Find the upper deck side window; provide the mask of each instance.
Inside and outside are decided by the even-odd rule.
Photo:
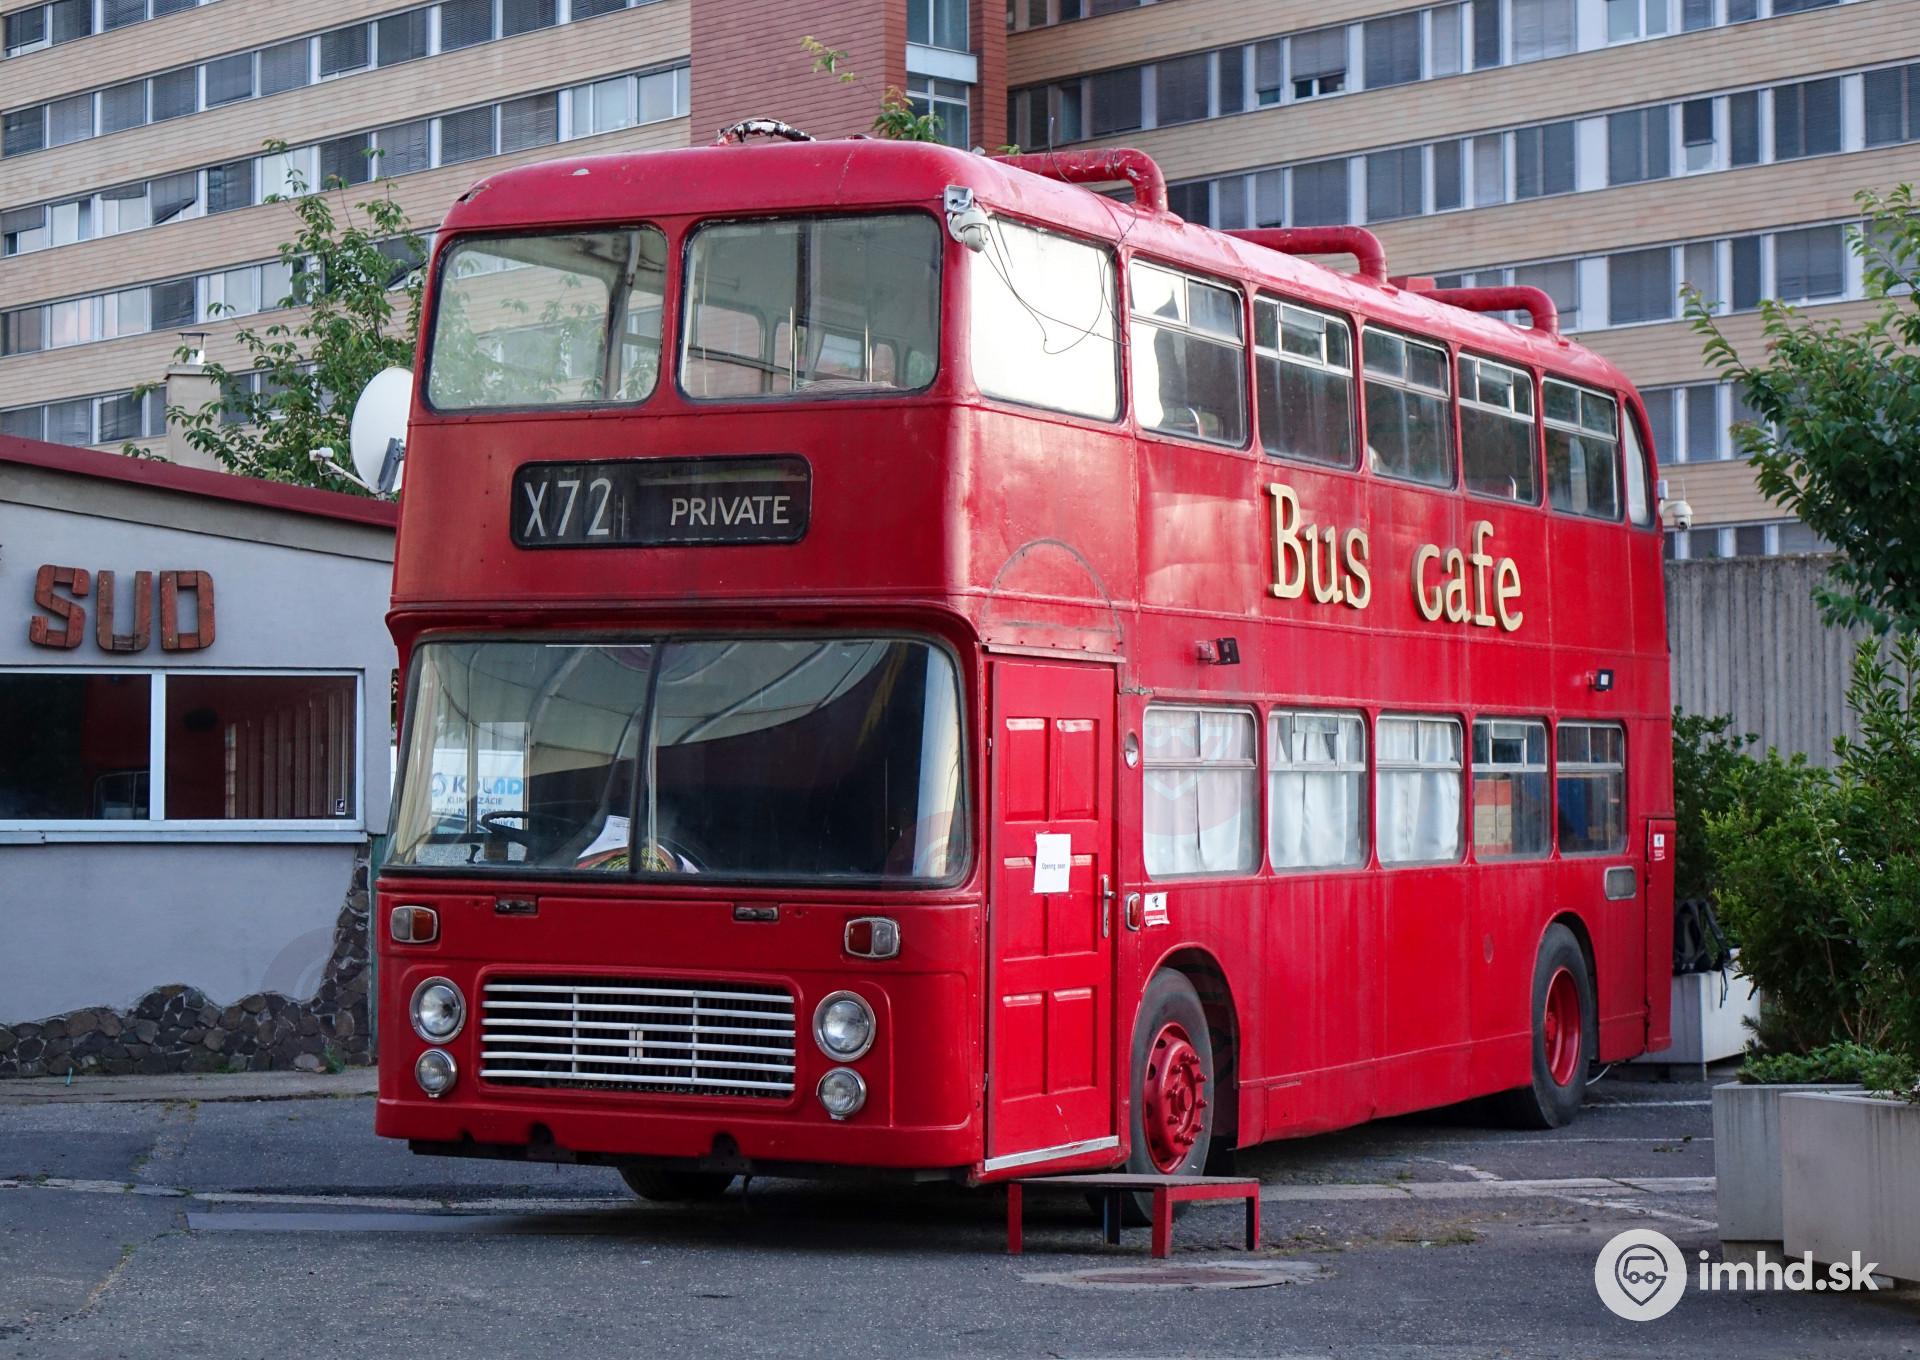
[[[1369,467],[1384,476],[1447,488],[1454,483],[1453,433],[1449,399],[1448,356],[1444,347],[1398,333],[1369,327],[1364,330],[1362,344]]]
[[[1027,405],[1110,421],[1120,416],[1115,268],[1110,250],[995,216],[986,251],[969,256],[970,300],[970,350],[975,383],[983,394]]]
[[[1628,516],[1634,526],[1647,527],[1653,523],[1653,506],[1649,491],[1650,475],[1648,469],[1646,449],[1639,433],[1637,420],[1629,414],[1623,414],[1625,486]]]
[[[1460,427],[1466,486],[1470,493],[1537,505],[1540,499],[1533,380],[1526,371],[1464,353],[1458,359]]]
[[[1269,454],[1341,468],[1355,466],[1352,335],[1347,320],[1259,295],[1254,302],[1254,337],[1258,425],[1263,449]]]
[[[1235,447],[1245,444],[1247,432],[1244,328],[1240,291],[1136,260],[1129,267],[1131,370],[1137,419],[1144,428]]]
[[[1612,396],[1559,380],[1546,379],[1541,388],[1546,430],[1547,487],[1552,508],[1585,516],[1613,520],[1620,519],[1618,404]]]
[[[860,216],[800,218],[708,224],[697,229],[688,248],[680,381],[685,394],[697,401],[909,392],[928,387],[937,371],[941,241],[934,219],[918,212]]]
[[[645,227],[596,231],[478,237],[458,242],[445,254],[440,269],[426,388],[429,403],[439,410],[530,407],[644,400],[657,386],[667,239],[657,228]]]

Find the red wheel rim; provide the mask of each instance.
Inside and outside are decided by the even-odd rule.
[[[1203,1128],[1205,1073],[1198,1053],[1182,1025],[1169,1021],[1158,1030],[1148,1054],[1142,1096],[1142,1117],[1149,1157],[1160,1173],[1173,1173],[1185,1162]]]
[[[1550,1077],[1556,1085],[1566,1087],[1573,1081],[1583,1054],[1582,1013],[1577,986],[1570,970],[1563,967],[1556,971],[1549,983],[1542,1020],[1545,1056]]]

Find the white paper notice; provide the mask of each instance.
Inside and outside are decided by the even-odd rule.
[[[1035,840],[1033,892],[1042,894],[1063,892],[1068,889],[1071,859],[1071,836],[1067,834],[1036,834]]]

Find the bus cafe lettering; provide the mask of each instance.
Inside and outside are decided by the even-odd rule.
[[[214,642],[216,627],[214,581],[208,571],[135,571],[132,576],[130,629],[121,633],[116,615],[116,573],[109,570],[91,573],[86,569],[48,564],[37,569],[33,601],[39,612],[30,619],[27,638],[32,645],[53,649],[78,649],[87,633],[87,598],[95,601],[94,639],[99,650],[120,654],[140,653],[151,645],[156,594],[160,623],[160,646],[164,652],[202,651]],[[181,596],[190,595],[194,602],[194,631],[181,630]]]
[[[1270,483],[1273,577],[1270,589],[1275,598],[1294,599],[1309,595],[1316,604],[1342,604],[1364,610],[1371,601],[1370,546],[1367,531],[1305,522],[1297,493],[1288,484]],[[1471,548],[1425,544],[1412,557],[1410,579],[1415,606],[1426,620],[1517,631],[1523,621],[1520,574],[1514,558],[1495,556],[1487,550],[1494,531],[1491,521],[1477,519],[1470,525]]]

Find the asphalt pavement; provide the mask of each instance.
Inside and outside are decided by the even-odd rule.
[[[1178,1223],[1172,1260],[1152,1262],[1144,1228],[1110,1248],[1077,1198],[1033,1200],[1024,1256],[1006,1256],[1002,1194],[944,1186],[894,1190],[760,1179],[705,1207],[665,1207],[634,1201],[611,1170],[420,1158],[373,1135],[369,1075],[0,1084],[0,1357],[459,1356],[878,1356],[1815,1357],[1920,1356],[1920,1290],[1841,1294],[1689,1291],[1670,1315],[1649,1324],[1617,1319],[1598,1300],[1592,1275],[1599,1247],[1624,1228],[1658,1227],[1691,1259],[1718,1254],[1708,1085],[1609,1078],[1592,1088],[1582,1119],[1564,1131],[1520,1133],[1489,1128],[1466,1107],[1243,1152],[1238,1169],[1261,1178],[1265,1241],[1257,1253],[1240,1251],[1238,1207],[1199,1205]]]

